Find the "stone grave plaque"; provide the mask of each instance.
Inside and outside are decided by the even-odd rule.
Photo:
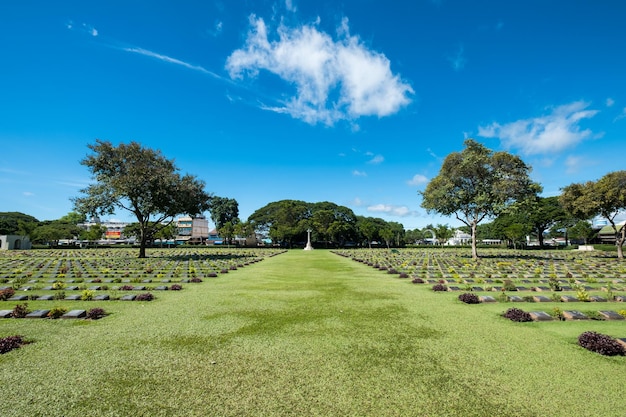
[[[44,291],[51,291],[55,289],[51,286],[46,286],[41,289]]]
[[[576,297],[569,295],[562,295],[560,298],[562,302],[577,302],[579,301]]]
[[[517,286],[516,289],[518,291],[528,291],[528,288],[523,286]]]
[[[493,297],[491,296],[479,296],[479,301],[482,303],[494,303],[498,301]]]
[[[64,298],[66,300],[72,300],[74,301],[81,300],[81,295],[73,294],[75,295],[69,295]]]
[[[586,315],[579,311],[571,310],[566,310],[562,312],[563,316],[566,320],[587,320],[588,318]]]
[[[498,286],[494,286],[493,288],[492,286],[492,291],[494,292],[498,292],[502,291],[502,287]]]
[[[474,280],[472,279],[467,279],[466,278],[465,283],[469,284],[474,283]]]
[[[86,317],[86,311],[84,310],[71,310],[61,316],[61,319],[75,319],[82,318]]]
[[[624,320],[624,317],[614,311],[599,311],[600,316],[605,320]]]
[[[69,279],[71,280],[67,280],[64,282],[69,283],[75,283],[75,280],[73,279]]]
[[[142,291],[146,290],[146,287],[144,286],[135,286],[134,285],[133,290]]]
[[[615,299],[615,301],[620,302],[625,302],[626,300],[626,296],[616,296]]]
[[[524,299],[522,297],[518,296],[510,296],[508,297],[509,301],[514,302],[524,302]]]
[[[22,287],[17,290],[19,291],[28,291],[32,290],[32,287],[28,286],[24,286],[26,287]]]
[[[552,302],[553,300],[545,296],[533,296],[534,303],[535,302]]]
[[[594,295],[589,297],[590,301],[595,302],[606,302],[607,300],[606,298],[596,295]]]
[[[481,287],[477,286],[474,286],[470,289],[475,292],[480,292],[485,290]]]
[[[43,296],[39,296],[36,300],[41,301],[47,301],[55,299],[53,295],[41,295]]]
[[[168,287],[166,286],[158,286],[153,289],[161,291],[168,290]]]
[[[616,341],[619,343],[626,349],[626,338],[616,338]]]
[[[531,311],[529,313],[533,321],[550,321],[554,318],[547,313],[543,311]]]
[[[35,310],[25,316],[25,318],[46,318],[50,310]]]
[[[79,289],[79,287],[77,286],[67,286],[69,287],[65,288],[66,290],[71,291],[75,291]]]
[[[109,300],[110,298],[111,297],[107,294],[100,294],[94,297],[94,301],[100,301]]]
[[[548,287],[542,286],[538,286],[537,288],[536,286],[536,291],[541,292],[551,291],[552,290]]]
[[[0,318],[8,318],[12,317],[12,310],[0,310]]]
[[[573,289],[569,286],[561,286],[561,290],[564,291],[570,291]]]
[[[14,295],[14,296],[8,299],[7,301],[23,301],[28,300],[28,296],[24,295]]]
[[[90,289],[88,290],[97,291],[101,290],[101,286],[92,286],[88,288]]]
[[[169,283],[172,281],[169,279],[164,279],[160,281],[163,283]]]
[[[122,301],[131,301],[135,300],[136,296],[137,295],[132,294],[128,294],[123,296],[119,299]]]
[[[521,280],[521,282],[527,284],[531,283],[531,282],[530,280],[524,279],[525,280]]]
[[[28,281],[28,283],[33,284],[39,283],[38,282],[38,280],[34,279],[32,279]]]
[[[150,283],[153,281],[150,279],[145,279],[140,282],[144,283]]]

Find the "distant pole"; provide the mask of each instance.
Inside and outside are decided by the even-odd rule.
[[[306,248],[305,246],[304,250],[313,250],[313,248],[311,244],[311,234],[312,230],[311,229],[307,229],[308,240],[307,243]]]

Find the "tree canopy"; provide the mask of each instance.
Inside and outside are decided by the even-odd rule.
[[[518,157],[505,152],[495,152],[471,139],[466,139],[463,152],[453,152],[446,157],[438,175],[430,181],[422,195],[422,207],[429,212],[437,212],[443,215],[453,215],[471,229],[472,241],[472,257],[477,260],[476,237],[476,227],[484,218],[496,216],[508,209],[513,203],[536,195],[542,188],[530,179],[529,174],[531,168]]]
[[[598,216],[602,217],[610,223],[615,235],[617,250],[619,259],[623,259],[623,245],[626,240],[626,227],[617,226],[615,219],[618,214],[626,209],[626,171],[616,171],[607,174],[597,181],[591,181],[584,183],[574,183],[563,188],[559,201],[567,212],[577,219],[583,220]]]
[[[87,145],[93,152],[80,162],[90,170],[95,182],[86,188],[81,190],[82,196],[73,198],[75,208],[80,214],[99,215],[114,214],[117,209],[128,211],[133,214],[140,225],[140,245],[139,258],[146,257],[146,243],[148,238],[173,221],[174,217],[181,214],[194,215],[200,214],[208,209],[211,196],[205,192],[203,182],[188,174],[182,176],[172,160],[166,159],[160,151],[143,147],[136,142],[114,146],[110,141],[96,140],[95,144]]]
[[[238,202],[234,199],[223,197],[214,196],[210,198],[209,209],[211,214],[211,218],[216,226],[217,231],[218,230],[222,229],[225,224],[229,222],[232,226],[239,222],[238,216],[239,216]]]

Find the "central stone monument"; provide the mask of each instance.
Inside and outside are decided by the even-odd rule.
[[[312,230],[309,228],[308,230],[307,228],[307,233],[308,237],[306,246],[305,246],[304,250],[313,250],[313,248],[311,244],[311,234]]]

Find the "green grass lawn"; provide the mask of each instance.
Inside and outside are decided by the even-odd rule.
[[[434,293],[428,285],[416,285],[324,250],[307,251],[295,250],[194,285],[186,284],[182,291],[154,292],[158,299],[146,303],[117,301],[91,302],[29,302],[30,309],[60,306],[79,308],[103,307],[111,315],[99,321],[1,319],[0,336],[19,334],[34,342],[0,357],[0,388],[4,402],[1,416],[461,416],[615,416],[624,413],[626,357],[606,357],[581,349],[575,341],[582,331],[592,330],[618,337],[626,337],[626,323],[593,321],[577,322],[514,323],[499,316],[510,303],[467,305],[456,300],[458,293]],[[557,303],[542,303],[526,309],[550,311]],[[3,302],[0,308],[12,308],[11,303]]]

